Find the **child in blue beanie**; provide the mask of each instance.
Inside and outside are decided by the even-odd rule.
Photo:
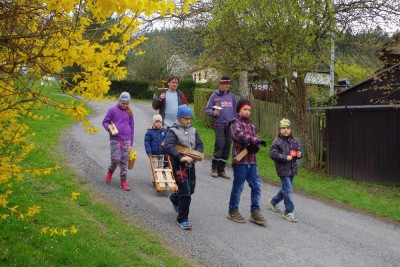
[[[191,157],[182,155],[175,147],[176,144],[203,153],[203,144],[197,131],[191,124],[193,113],[189,106],[185,104],[178,107],[177,114],[177,120],[171,127],[167,133],[164,142],[164,147],[165,151],[171,158],[174,177],[178,187],[178,192],[170,194],[170,199],[176,212],[178,212],[178,215],[176,219],[178,225],[185,230],[191,230],[192,226],[188,219],[189,211],[191,200],[191,196],[194,192],[196,184],[195,161]]]

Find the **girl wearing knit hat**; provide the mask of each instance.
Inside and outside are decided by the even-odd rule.
[[[273,142],[270,148],[270,158],[274,160],[277,173],[280,178],[282,186],[277,195],[268,201],[269,204],[272,210],[277,213],[281,211],[276,205],[283,200],[285,207],[285,211],[283,217],[290,222],[297,222],[297,218],[293,215],[294,205],[292,195],[292,187],[294,176],[297,175],[297,164],[296,160],[302,157],[302,153],[297,141],[292,134],[292,128],[290,120],[283,118],[279,123],[278,129],[279,129],[278,137]]]
[[[129,153],[134,141],[134,119],[132,111],[129,106],[130,100],[130,94],[127,92],[122,92],[119,98],[119,103],[109,109],[102,123],[103,127],[109,132],[111,153],[111,161],[105,179],[106,183],[110,183],[112,178],[113,173],[118,166],[120,167],[120,172],[121,188],[126,191],[129,191],[130,189],[126,181],[127,180],[127,176],[129,157]]]
[[[188,105],[179,105],[177,112],[177,120],[170,128],[166,135],[164,142],[164,146],[166,153],[170,156],[175,180],[178,187],[178,192],[170,194],[169,198],[173,205],[174,209],[178,214],[176,220],[179,227],[185,230],[191,230],[192,226],[188,219],[190,205],[191,203],[191,195],[194,193],[196,184],[195,161],[191,157],[183,155],[175,148],[175,145],[186,147],[199,152],[203,152],[203,144],[197,131],[191,124],[193,113]]]
[[[239,223],[245,223],[246,220],[243,218],[239,212],[239,208],[240,198],[243,191],[245,181],[247,181],[251,189],[251,214],[250,221],[260,225],[265,225],[266,221],[260,211],[260,206],[259,202],[261,195],[261,188],[256,159],[257,150],[248,153],[239,161],[233,165],[234,178],[230,196],[228,218],[233,221]],[[238,154],[246,149],[249,145],[258,146],[265,143],[261,138],[256,135],[254,125],[250,123],[251,105],[250,101],[246,99],[240,99],[237,104],[237,116],[230,124],[230,129],[234,145],[232,153],[232,158],[235,158]]]

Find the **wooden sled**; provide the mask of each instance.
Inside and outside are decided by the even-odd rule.
[[[170,193],[179,191],[175,181],[172,170],[172,165],[169,156],[157,155],[149,156],[151,168],[152,168],[153,184],[157,192],[163,192],[167,195]],[[168,167],[164,167],[165,164]]]

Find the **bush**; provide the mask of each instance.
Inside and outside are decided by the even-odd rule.
[[[195,90],[194,99],[194,111],[196,119],[202,122],[204,125],[208,127],[212,127],[212,123],[211,119],[205,112],[205,108],[211,95],[215,90],[213,89],[209,89],[199,88]]]
[[[178,88],[185,94],[186,98],[189,103],[193,103],[194,101],[194,92],[196,87],[196,83],[190,78],[191,79],[180,79]]]
[[[131,97],[137,99],[152,99],[154,92],[150,90],[149,89],[149,84],[148,82],[140,81],[122,80],[124,81],[112,81],[111,86],[110,84],[110,89],[108,92],[109,95],[118,95],[122,92],[126,91],[126,92],[130,93]]]

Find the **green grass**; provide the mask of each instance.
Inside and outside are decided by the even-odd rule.
[[[298,170],[299,173],[294,180],[294,190],[300,192],[350,207],[360,211],[386,218],[400,223],[400,186],[389,186],[373,184],[374,183],[359,182],[339,177],[336,177],[317,172],[313,172],[301,167]],[[263,135],[263,139],[268,143],[266,148],[262,147],[260,152],[257,155],[257,159],[260,176],[265,180],[275,185],[280,185],[280,180],[276,173],[275,167],[273,162],[269,157],[269,146],[272,140]],[[200,121],[193,119],[193,125],[197,129],[204,144],[204,153],[208,156],[212,156],[215,138],[213,129],[205,128]]]
[[[166,244],[163,244],[160,238],[137,226],[125,217],[123,211],[106,203],[97,197],[84,180],[76,176],[70,168],[65,165],[65,157],[59,153],[60,134],[74,122],[67,116],[61,113],[56,113],[52,110],[46,109],[37,112],[42,115],[51,115],[51,118],[40,122],[26,121],[37,133],[32,141],[36,144],[35,150],[25,159],[23,165],[29,168],[51,167],[59,164],[61,169],[50,174],[39,177],[27,177],[20,181],[13,181],[12,194],[9,199],[9,206],[18,205],[22,208],[38,204],[43,210],[30,221],[19,221],[14,217],[0,221],[0,266],[191,266],[184,260],[173,254]],[[68,228],[73,226],[79,230],[76,234],[69,234],[65,237],[60,236],[40,235],[41,227],[47,227]],[[71,200],[71,192],[80,192],[76,201]]]

